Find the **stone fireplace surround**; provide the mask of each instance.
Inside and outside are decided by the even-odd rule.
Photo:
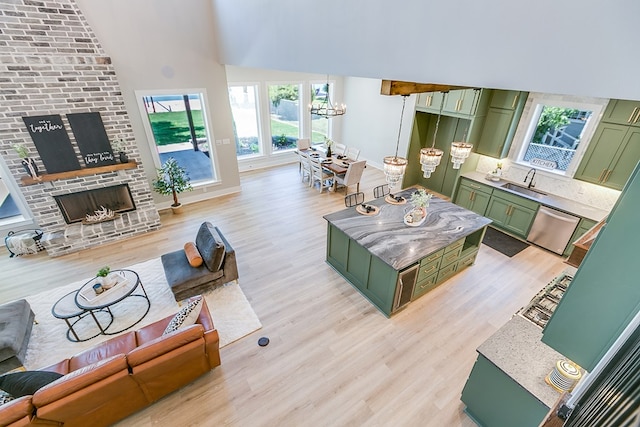
[[[45,233],[43,243],[50,256],[58,256],[145,233],[160,228],[160,221],[143,168],[139,162],[139,154],[114,68],[73,0],[46,1],[18,0],[4,5],[0,20],[0,105],[0,151],[21,190],[36,223]],[[133,161],[138,161],[137,166],[127,169],[95,172],[35,183],[24,183],[25,170],[11,145],[15,143],[24,143],[42,174],[46,171],[21,117],[54,114],[61,115],[80,163],[84,164],[65,114],[80,112],[100,112],[109,141],[120,138],[127,142],[126,152]],[[53,196],[110,186],[128,183],[136,210],[122,213],[116,220],[89,225],[66,223]]]

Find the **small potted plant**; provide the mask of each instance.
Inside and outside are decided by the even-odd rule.
[[[118,153],[120,163],[128,163],[129,161],[128,157],[125,151],[126,147],[126,144],[124,140],[120,138],[116,138],[111,144],[114,153]]]
[[[411,213],[412,218],[414,223],[422,220],[426,215],[426,210],[433,195],[428,193],[425,189],[419,189],[412,194],[410,198],[410,202],[413,206]]]
[[[97,275],[96,273],[98,283],[101,285],[104,290],[107,290],[114,286],[117,282],[118,275],[116,272],[112,272],[109,266],[104,266],[98,270]]]
[[[28,174],[33,178],[38,179],[38,169],[36,164],[34,160],[29,157],[29,153],[27,148],[24,143],[16,143],[11,146],[17,154],[22,160],[22,164]]]
[[[334,141],[326,137],[325,138],[325,144],[327,148],[326,155],[326,157],[331,157],[332,155],[332,147],[334,143]]]
[[[172,195],[173,199],[173,203],[171,207],[174,213],[179,213],[182,206],[178,199],[178,194],[188,190],[191,191],[192,189],[188,175],[185,169],[177,163],[177,161],[173,158],[169,158],[161,167],[157,169],[158,176],[153,182],[153,187],[155,191],[163,195]]]

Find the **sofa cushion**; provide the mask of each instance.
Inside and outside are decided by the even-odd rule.
[[[15,398],[34,394],[38,390],[44,386],[60,378],[62,375],[56,372],[46,371],[20,371],[0,376],[0,388]]]
[[[225,252],[225,247],[224,242],[215,228],[210,222],[204,222],[200,227],[196,237],[196,245],[203,259],[203,261],[206,266],[211,272],[215,272],[221,269],[224,260]]]
[[[194,242],[187,242],[184,246],[184,251],[186,256],[189,263],[192,267],[198,267],[203,264],[203,260]]]
[[[203,305],[203,297],[195,297],[179,310],[169,323],[165,329],[163,335],[173,332],[177,330],[194,324],[198,318]]]
[[[72,372],[86,366],[92,365],[97,362],[111,357],[115,355],[125,354],[134,349],[137,345],[136,335],[134,331],[128,332],[98,344],[84,351],[77,354],[70,359],[69,364],[69,371]]]

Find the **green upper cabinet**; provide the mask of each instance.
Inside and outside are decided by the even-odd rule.
[[[520,104],[526,100],[527,94],[526,92],[515,91],[499,90],[493,90],[489,106],[495,108],[505,109],[512,110],[516,110]]]
[[[447,93],[437,92],[419,93],[416,105],[416,110],[430,113],[439,114],[441,103],[444,97],[444,102],[442,110],[442,115],[469,119],[472,116],[484,114],[488,100],[488,95],[491,91],[476,89],[465,89],[461,90],[453,90]]]
[[[416,110],[430,112],[438,113],[440,108],[441,102],[445,94],[441,92],[427,92],[418,94],[418,97],[416,105]]]
[[[636,168],[610,214],[606,224],[600,231],[579,267],[570,285],[545,328],[542,341],[590,372],[640,309],[640,287],[637,282],[640,275],[640,264],[637,259],[638,232],[638,213],[640,209],[640,169]]]
[[[606,108],[602,118],[603,122],[613,123],[625,125],[640,126],[640,101],[616,100],[611,100]]]
[[[479,95],[481,91],[472,89],[465,89],[463,90],[452,90],[446,94],[445,99],[444,111],[455,114],[460,114],[466,116],[475,114]]]
[[[527,95],[525,92],[493,90],[490,98],[489,105],[481,132],[474,151],[479,154],[485,155],[499,159],[505,157],[508,153],[514,135],[523,110]]]
[[[629,126],[607,123],[600,123],[588,148],[576,172],[574,178],[615,189],[621,190],[635,167],[640,157],[640,127]]]

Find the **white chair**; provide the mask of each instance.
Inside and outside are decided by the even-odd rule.
[[[310,163],[311,175],[310,186],[314,186],[315,182],[319,182],[319,191],[322,192],[324,188],[330,189],[331,185],[330,180],[335,176],[329,171],[325,170],[322,166],[321,162],[316,158],[310,158],[309,165]]]
[[[344,144],[338,143],[334,143],[332,147],[332,154],[336,155],[344,155],[347,148]]]
[[[303,152],[298,152],[299,160],[299,170],[301,174],[301,180],[303,183],[306,178],[308,181],[311,185],[312,180],[311,176],[312,176],[310,164],[310,158],[307,153]]]
[[[302,138],[297,140],[297,149],[300,150],[306,150],[310,148],[311,148],[311,143],[309,138]]]
[[[360,150],[356,148],[349,146],[351,147],[348,147],[345,154],[349,160],[356,162],[358,158],[360,153]]]
[[[359,192],[359,184],[366,164],[366,160],[362,160],[364,161],[359,161],[349,164],[346,173],[343,175],[336,175],[334,179],[334,187],[337,192],[338,186],[345,186],[345,195],[349,186],[353,185],[357,185],[356,192]]]

